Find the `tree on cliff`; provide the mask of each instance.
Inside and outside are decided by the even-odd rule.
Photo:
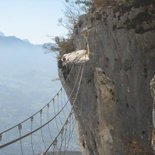
[[[55,51],[59,51],[61,56],[62,55],[65,53],[68,53],[74,51],[75,49],[74,43],[73,40],[73,36],[72,36],[75,26],[79,21],[78,21],[80,16],[83,14],[87,13],[87,11],[91,4],[91,0],[66,0],[66,7],[64,13],[65,17],[64,18],[60,18],[58,22],[59,22],[59,25],[65,27],[68,31],[67,37],[62,37],[56,36],[54,40],[55,40],[56,46],[57,47],[52,47],[51,50]]]

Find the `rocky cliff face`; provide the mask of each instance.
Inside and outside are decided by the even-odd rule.
[[[77,51],[78,50],[86,48],[86,43],[88,46],[90,60],[86,63],[79,93],[76,104],[75,112],[78,124],[80,144],[83,150],[84,154],[89,155],[149,155],[153,154],[151,147],[153,124],[152,118],[153,102],[150,91],[150,82],[155,72],[155,7],[151,5],[150,6],[141,8],[115,8],[110,7],[105,9],[100,9],[93,12],[80,18],[78,25],[76,24],[74,38]],[[68,94],[72,88],[74,81],[76,77],[76,73],[71,73],[70,82],[67,81],[63,82]],[[87,31],[84,36],[81,30],[87,27]],[[79,69],[79,65],[75,65],[75,70]]]

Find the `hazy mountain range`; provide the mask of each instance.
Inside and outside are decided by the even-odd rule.
[[[26,117],[37,110],[54,96],[55,91],[60,87],[59,81],[52,82],[52,80],[58,77],[57,69],[56,54],[45,54],[45,49],[40,45],[34,45],[30,43],[30,42],[26,40],[22,40],[14,36],[6,36],[2,33],[0,33],[0,107],[1,111],[0,116],[0,124],[4,123],[3,126],[0,126],[0,130],[2,130],[9,126],[14,124]]]

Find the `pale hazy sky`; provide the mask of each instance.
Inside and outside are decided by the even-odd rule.
[[[58,19],[62,17],[63,15],[65,0],[0,0],[0,32],[3,32],[6,36],[14,35],[22,39],[27,39],[36,44],[41,43],[47,42],[51,41],[49,37],[46,37],[49,35],[53,37],[54,36],[59,35],[63,35],[67,32],[66,31],[63,27],[58,26]]]

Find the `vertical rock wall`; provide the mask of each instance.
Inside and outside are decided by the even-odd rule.
[[[81,147],[85,155],[149,155],[153,154],[151,149],[152,131],[152,116],[153,102],[150,91],[150,82],[155,72],[155,15],[151,7],[147,8],[131,8],[124,12],[122,8],[121,10],[116,10],[112,8],[108,8],[104,10],[99,10],[94,13],[81,17],[79,23],[75,28],[75,32],[74,36],[77,49],[84,49],[86,43],[84,38],[80,32],[81,32],[84,27],[87,27],[87,37],[90,53],[90,60],[86,64],[78,98],[76,104],[75,112],[78,124],[79,132],[79,136]],[[73,73],[70,78],[70,82],[65,82],[63,87],[67,87],[67,93],[72,87],[77,74]],[[79,68],[77,65],[75,69]]]

